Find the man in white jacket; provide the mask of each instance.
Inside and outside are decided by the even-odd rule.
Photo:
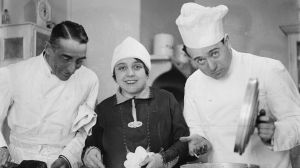
[[[80,163],[80,155],[86,138],[89,133],[89,129],[95,124],[95,119],[96,115],[93,111],[95,105],[98,92],[98,80],[96,74],[81,64],[86,58],[88,37],[83,27],[76,23],[69,21],[64,21],[53,28],[50,39],[41,55],[20,62],[6,67],[0,68],[0,123],[2,124],[6,116],[10,130],[10,136],[5,138],[0,133],[0,164],[5,165],[11,156],[12,162],[20,163],[24,160],[38,160],[47,163],[49,168],[76,168]],[[9,138],[9,143],[4,140]]]
[[[273,59],[256,56],[251,54],[238,52],[231,48],[229,44],[229,37],[223,31],[223,17],[227,14],[228,10],[227,6],[222,5],[215,7],[205,7],[195,3],[187,3],[182,6],[181,13],[176,22],[185,45],[186,54],[195,62],[198,68],[188,79],[185,86],[184,111],[184,116],[192,134],[188,137],[184,137],[180,140],[189,142],[190,155],[198,154],[196,153],[205,146],[209,149],[208,158],[208,162],[221,162],[244,163],[259,165],[262,168],[291,168],[291,163],[289,153],[290,149],[300,144],[300,98],[298,90],[284,66],[278,61]],[[258,117],[259,123],[256,130],[243,154],[234,153],[235,138],[241,109],[247,83],[250,78],[257,78],[259,82],[259,101],[260,105],[259,109],[266,111],[266,115]]]

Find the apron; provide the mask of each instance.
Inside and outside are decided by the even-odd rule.
[[[12,160],[12,162],[19,164],[24,160],[37,160],[45,162],[49,168],[50,168],[52,163],[56,160],[62,151],[63,150],[63,146],[48,145],[34,144],[26,143],[24,142],[19,138],[12,136],[10,136],[10,140],[9,149]]]

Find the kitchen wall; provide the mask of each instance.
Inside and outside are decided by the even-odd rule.
[[[200,0],[195,0],[197,3],[205,5],[211,5],[224,4],[228,6],[229,12],[225,20],[225,26],[226,32],[230,35],[232,46],[239,50],[277,59],[281,61],[284,65],[288,67],[288,53],[287,38],[278,27],[281,25],[286,25],[299,23],[297,4],[297,0],[264,0],[264,3],[260,0],[241,0],[237,1],[227,0],[212,0],[208,1]]]
[[[141,20],[140,33],[141,41],[149,51],[151,53],[153,53],[153,38],[155,34],[161,33],[165,33],[172,34],[174,37],[174,43],[177,44],[182,43],[182,41],[176,25],[175,21],[178,16],[180,12],[181,4],[192,1],[188,0],[141,0]]]
[[[6,9],[8,9],[11,21],[11,24],[15,24],[24,23],[24,6],[30,2],[35,0],[3,0],[3,7],[0,7],[1,10],[1,8]],[[69,0],[48,0],[48,1],[52,8],[52,21],[56,23],[60,22],[63,20],[67,19],[68,15],[68,6]]]
[[[90,40],[88,46],[87,60],[86,65],[97,73],[100,83],[100,87],[98,99],[100,101],[110,96],[115,92],[116,86],[112,78],[112,75],[110,71],[110,64],[113,50],[126,36],[131,36],[139,40],[140,18],[140,0],[91,0],[87,1],[77,0],[48,0],[52,7],[52,21],[58,23],[66,19],[70,19],[84,25]],[[24,7],[30,0],[4,0],[4,4],[3,8],[8,9],[10,14],[12,24],[24,23]]]
[[[229,12],[225,20],[225,30],[229,35],[232,47],[238,50],[272,58],[278,59],[283,62],[284,65],[288,66],[288,53],[287,38],[278,27],[281,25],[285,25],[299,23],[297,9],[297,1],[295,0],[245,0],[194,0],[198,3],[207,6],[213,6],[221,4],[226,4],[229,8]],[[170,0],[141,0],[141,27],[140,31],[141,41],[151,52],[153,49],[152,44],[154,35],[158,33],[169,33],[173,35],[175,39],[175,44],[182,43],[179,33],[175,24],[175,20],[179,14],[181,4],[189,1],[183,0],[176,0],[178,1]]]
[[[113,50],[115,46],[123,40],[126,36],[130,35],[140,40],[149,50],[152,54],[152,41],[155,34],[163,32],[173,34],[175,38],[175,44],[183,43],[176,26],[175,21],[180,12],[180,8],[182,4],[190,1],[186,0],[106,0],[89,0],[89,3],[81,0],[48,0],[52,7],[52,17],[54,22],[59,22],[66,19],[71,19],[81,23],[86,29],[90,39],[88,51],[88,59],[86,65],[96,72],[100,80],[99,101],[100,101],[114,93],[116,86],[111,76],[110,69],[110,63]],[[225,29],[229,33],[232,45],[235,49],[260,55],[279,59],[288,67],[288,62],[287,55],[288,51],[287,42],[287,37],[279,30],[279,25],[286,25],[298,22],[296,0],[258,0],[235,0],[212,0],[206,1],[194,0],[198,3],[205,5],[214,5],[222,3],[229,7],[229,12],[225,22]],[[10,12],[12,23],[23,23],[24,5],[30,0],[4,0],[4,8],[7,8]]]
[[[112,75],[110,71],[110,64],[113,50],[126,36],[131,36],[139,40],[140,18],[140,0],[89,0],[89,2],[78,0],[71,0],[71,7],[70,18],[84,25],[89,36],[90,40],[88,47],[88,54],[87,66],[96,72],[99,78],[100,83],[99,100],[100,101],[115,93],[116,85],[112,78]]]

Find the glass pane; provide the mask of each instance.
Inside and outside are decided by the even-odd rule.
[[[46,43],[44,42],[48,41],[49,37],[48,35],[40,33],[41,32],[37,32],[36,37],[36,55],[42,54],[41,53],[44,49]]]
[[[300,41],[297,41],[297,56],[299,59],[300,55]]]
[[[22,59],[23,57],[23,38],[21,37],[17,37],[19,38],[10,38],[4,39],[4,57],[5,61],[6,59],[10,60],[17,59]]]
[[[297,47],[297,60],[298,74],[298,87],[300,92],[300,41],[297,41],[297,45],[296,43]]]

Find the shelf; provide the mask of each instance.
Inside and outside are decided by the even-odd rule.
[[[170,57],[169,56],[165,56],[151,55],[151,61],[170,61]]]
[[[292,34],[300,33],[300,24],[295,24],[291,25],[285,25],[279,26],[282,31],[285,35]]]

